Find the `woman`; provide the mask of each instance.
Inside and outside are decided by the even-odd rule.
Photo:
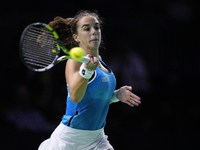
[[[101,28],[102,22],[97,13],[86,11],[81,11],[73,18],[64,19],[60,17],[56,17],[49,25],[59,34],[62,44],[66,45],[71,43],[82,48],[90,59],[90,62],[86,64],[72,60],[68,60],[66,64],[66,69],[65,73],[68,92],[66,114],[64,115],[60,124],[52,134],[50,138],[45,141],[40,145],[39,150],[113,150],[114,148],[110,144],[104,132],[104,127],[106,123],[106,118],[110,103],[121,101],[131,106],[137,106],[141,103],[140,98],[131,92],[131,86],[122,86],[119,90],[115,90],[116,82],[114,75],[112,72],[101,59],[99,55],[99,49],[101,41]]]

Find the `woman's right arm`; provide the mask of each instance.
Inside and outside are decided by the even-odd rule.
[[[81,67],[82,63],[75,61],[70,59],[70,60],[67,61],[66,66],[65,73],[66,81],[68,85],[70,93],[70,99],[75,103],[79,103],[83,97],[85,93],[89,79],[83,78],[79,73],[80,65]],[[98,60],[95,58],[95,60],[93,56],[88,64],[85,64],[87,69],[90,70],[96,70],[96,69],[98,65]]]

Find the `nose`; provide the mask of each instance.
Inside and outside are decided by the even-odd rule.
[[[97,34],[97,31],[93,26],[92,30],[92,34],[95,35]]]

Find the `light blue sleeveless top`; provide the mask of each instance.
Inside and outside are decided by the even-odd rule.
[[[62,119],[62,123],[68,126],[76,129],[91,130],[96,130],[100,129],[104,127],[106,123],[106,118],[109,108],[111,98],[116,87],[116,80],[114,75],[110,68],[108,68],[102,60],[100,60],[104,66],[108,69],[109,69],[110,73],[108,73],[104,71],[98,67],[97,68],[95,72],[95,77],[89,82],[84,96],[81,101],[77,104],[71,101],[70,96],[68,85],[67,86],[68,93],[67,102],[66,112]]]

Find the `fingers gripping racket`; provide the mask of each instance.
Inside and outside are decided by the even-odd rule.
[[[44,23],[32,23],[25,28],[21,36],[20,43],[20,56],[23,63],[30,69],[37,72],[42,72],[50,69],[58,63],[60,62],[68,59],[72,59],[68,50],[62,45],[58,35],[51,27]],[[84,56],[81,60],[77,60],[83,63],[88,63],[90,59],[88,57]],[[63,53],[64,52],[65,56],[61,54],[61,49]]]

